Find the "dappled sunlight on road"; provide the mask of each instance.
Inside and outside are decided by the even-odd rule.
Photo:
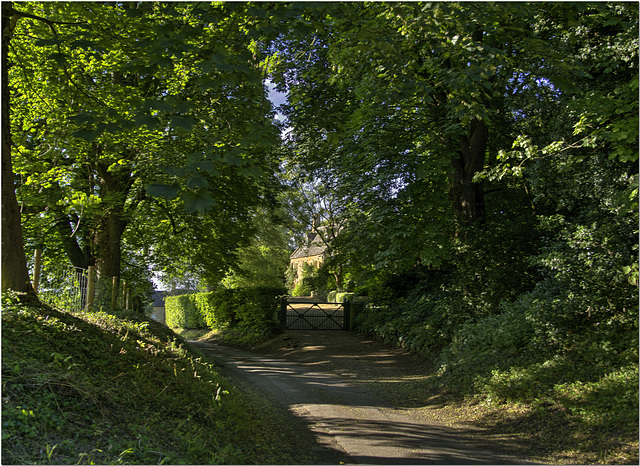
[[[286,405],[293,414],[305,419],[320,444],[335,444],[337,448],[345,451],[355,463],[382,464],[523,464],[522,460],[480,447],[468,435],[473,429],[439,423],[403,409],[396,409],[391,403],[359,386],[337,376],[330,371],[331,360],[298,363],[201,342],[191,342],[207,356],[212,358],[223,373],[231,377],[239,377],[268,394],[279,403]],[[380,386],[390,390],[395,390],[412,382],[422,382],[425,377],[417,374],[389,374],[388,379],[380,379]],[[379,359],[378,367],[393,367],[394,358],[377,351]],[[376,366],[375,359],[369,355],[363,363]],[[351,357],[359,360],[361,356],[350,356],[343,354],[339,358]]]

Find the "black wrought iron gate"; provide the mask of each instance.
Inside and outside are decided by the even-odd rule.
[[[351,303],[347,302],[343,303],[333,303],[312,301],[307,299],[283,298],[281,301],[279,317],[281,328],[289,330],[350,330]]]

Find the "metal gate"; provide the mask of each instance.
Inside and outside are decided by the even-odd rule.
[[[284,330],[350,330],[350,321],[351,307],[349,302],[339,303],[318,302],[302,298],[283,298],[281,302],[279,318],[281,327]]]

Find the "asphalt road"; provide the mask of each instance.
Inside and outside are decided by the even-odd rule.
[[[327,445],[343,453],[348,462],[356,464],[533,464],[523,459],[484,449],[482,445],[477,445],[463,429],[429,422],[388,405],[362,389],[348,384],[338,377],[327,373],[309,371],[308,367],[288,361],[271,358],[210,343],[190,341],[192,345],[198,348],[226,372],[243,379],[287,407],[293,415],[303,418],[321,444]]]

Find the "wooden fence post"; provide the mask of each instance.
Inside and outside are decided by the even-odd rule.
[[[112,311],[116,308],[117,302],[118,280],[118,277],[114,276],[113,278],[112,276],[112,285],[111,306]]]
[[[126,309],[126,304],[127,288],[127,284],[126,280],[123,280],[122,283],[123,284],[122,291],[122,307]]]
[[[34,261],[33,284],[33,289],[36,294],[38,291],[40,272],[41,263],[41,259],[42,249],[36,249],[34,255]]]
[[[343,304],[344,315],[343,320],[343,330],[351,330],[351,301],[349,300],[345,300]]]
[[[87,297],[86,310],[91,310],[93,306],[94,301],[95,289],[95,283],[96,277],[95,270],[95,266],[89,266],[88,269]]]
[[[354,330],[355,326],[355,321],[357,316],[364,307],[365,303],[363,302],[352,302],[351,304],[350,315],[350,319],[349,330]]]
[[[284,296],[280,298],[280,308],[278,313],[279,327],[282,331],[286,330],[286,326],[287,306],[287,298],[288,297]]]

